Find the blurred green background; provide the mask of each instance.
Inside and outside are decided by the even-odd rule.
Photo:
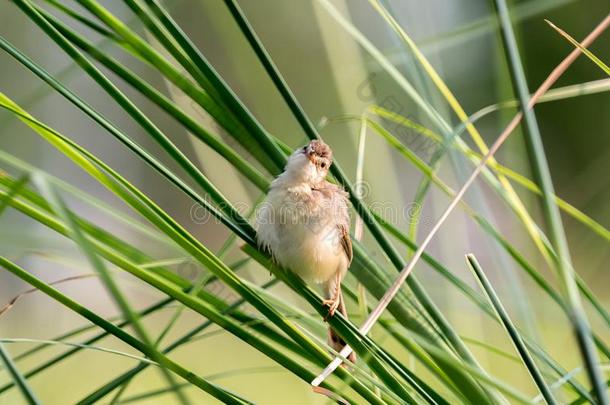
[[[342,114],[361,114],[370,104],[380,104],[427,126],[424,117],[396,84],[316,0],[244,0],[239,2],[291,87],[313,121],[322,123]],[[461,0],[443,1],[387,0],[396,18],[423,50],[469,115],[488,105],[514,97],[490,2]],[[536,110],[557,194],[608,228],[610,221],[610,93],[606,92],[540,104]],[[90,149],[156,200],[207,245],[217,250],[229,234],[222,226],[207,221],[204,225],[192,219],[192,204],[104,132],[7,55],[0,52],[0,89],[38,118]],[[192,39],[269,131],[296,148],[307,140],[220,0],[169,0],[165,4]],[[571,333],[557,307],[520,275],[514,263],[490,244],[477,226],[458,208],[435,239],[430,250],[456,275],[475,286],[464,260],[464,253],[475,252],[492,278],[515,320],[530,325],[552,354],[570,370],[579,364]],[[221,333],[178,349],[173,356],[204,376],[219,373],[223,386],[233,388],[259,403],[283,403],[282,395],[291,395],[291,404],[326,403],[307,386],[231,336]],[[610,11],[608,0],[532,0],[513,2],[511,10],[531,91],[536,88],[572,47],[543,21],[548,19],[580,40]],[[151,151],[160,150],[124,113],[9,1],[0,2],[0,34],[42,65]],[[73,244],[10,209],[0,217],[0,253],[20,263],[48,282],[91,271]],[[69,404],[120,372],[136,364],[134,360],[88,350],[30,380],[33,387],[46,404]],[[399,212],[412,201],[421,175],[376,136],[368,134],[363,176],[368,185],[367,202]],[[11,115],[0,110],[0,149],[58,176],[127,213],[127,209]],[[333,0],[333,4],[456,126],[458,122],[434,87],[426,81],[393,32],[365,0]],[[41,294],[28,294],[0,318],[0,337],[49,339],[83,324],[83,320]],[[184,130],[136,93],[123,85],[126,91],[206,172],[239,207],[250,208],[257,194],[206,147],[192,144]],[[423,265],[415,269],[430,293],[462,335],[512,349],[499,325],[491,326],[473,306]],[[564,219],[576,269],[607,307],[610,302],[609,250],[607,242],[568,218]],[[545,267],[527,233],[503,203],[481,184],[466,199],[487,214],[533,264]],[[322,134],[352,179],[355,175],[359,124],[331,123],[322,127]],[[118,314],[98,280],[90,278],[63,284],[58,288],[109,317]],[[176,254],[151,240],[135,240],[129,231],[79,201],[69,201],[76,211],[163,259]],[[473,347],[483,366],[495,375],[535,395],[530,379],[516,370],[514,363]],[[498,161],[531,178],[520,131],[516,131],[498,155]],[[592,61],[581,56],[554,87],[608,78]],[[124,274],[117,277],[138,309],[157,300],[161,295]],[[425,200],[419,234],[422,238],[449,201],[436,189]],[[476,125],[490,145],[515,112],[510,109],[488,115]],[[197,110],[150,69],[129,59],[128,65],[190,111]],[[455,188],[472,168],[459,159],[443,159],[440,176]],[[0,307],[29,286],[0,270]],[[149,369],[131,384],[123,398],[163,385],[158,374]],[[610,62],[610,33],[604,33],[590,49],[601,59]],[[141,28],[119,1],[104,1],[109,8],[140,32]],[[517,187],[530,212],[542,224],[537,197]],[[146,319],[150,330],[163,327],[172,313],[168,309]],[[196,317],[186,311],[171,335],[177,335],[192,326]],[[1,404],[21,403],[18,391],[12,390],[0,396]],[[115,339],[104,339],[99,346],[131,351]],[[267,276],[254,266],[246,270],[247,277],[260,281]],[[35,364],[58,348],[24,362],[24,368]],[[15,355],[31,346],[24,343],[7,347]],[[102,49],[113,49],[107,42],[87,30]],[[407,226],[406,217],[396,215],[393,222],[404,230]],[[155,403],[170,403],[174,397],[158,396]],[[0,384],[10,380],[5,371],[0,371]],[[430,151],[419,149],[418,154],[427,161]],[[188,391],[196,401],[202,394],[192,389]],[[550,270],[544,274],[557,286],[555,277]],[[411,133],[411,146],[422,140]],[[600,328],[603,337],[610,337],[606,327]],[[211,122],[205,114],[198,112],[203,122]],[[287,292],[287,299],[304,305]],[[117,58],[127,61],[115,48]],[[13,172],[0,162],[0,169]]]

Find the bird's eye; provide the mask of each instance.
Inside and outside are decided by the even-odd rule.
[[[326,167],[326,163],[324,162],[321,163],[321,168],[325,168]]]

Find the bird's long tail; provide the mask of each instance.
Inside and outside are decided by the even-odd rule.
[[[328,333],[328,343],[335,351],[340,352],[347,343],[329,326]],[[339,305],[337,309],[347,320],[348,318],[347,311],[345,305],[343,296],[341,292],[339,292]],[[356,356],[354,352],[353,352],[348,356],[348,360],[355,364],[356,360]]]

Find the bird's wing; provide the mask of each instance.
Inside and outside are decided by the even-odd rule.
[[[348,259],[349,265],[351,263],[353,256],[353,252],[351,238],[350,238],[348,226],[344,224],[339,224],[338,226],[340,231],[341,237],[341,244],[344,251]]]
[[[347,200],[348,195],[342,188],[329,182],[325,181],[322,187],[317,190],[332,201],[331,205],[335,211],[333,214],[336,214],[337,226],[340,233],[340,238],[341,245],[348,260],[348,265],[351,263],[353,256],[352,242],[349,233],[349,228],[348,199]]]

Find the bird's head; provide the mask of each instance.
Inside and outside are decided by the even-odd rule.
[[[332,163],[332,151],[330,147],[321,140],[312,140],[309,144],[296,150],[289,158],[285,171],[287,175],[295,180],[312,184],[316,184],[324,180]]]

